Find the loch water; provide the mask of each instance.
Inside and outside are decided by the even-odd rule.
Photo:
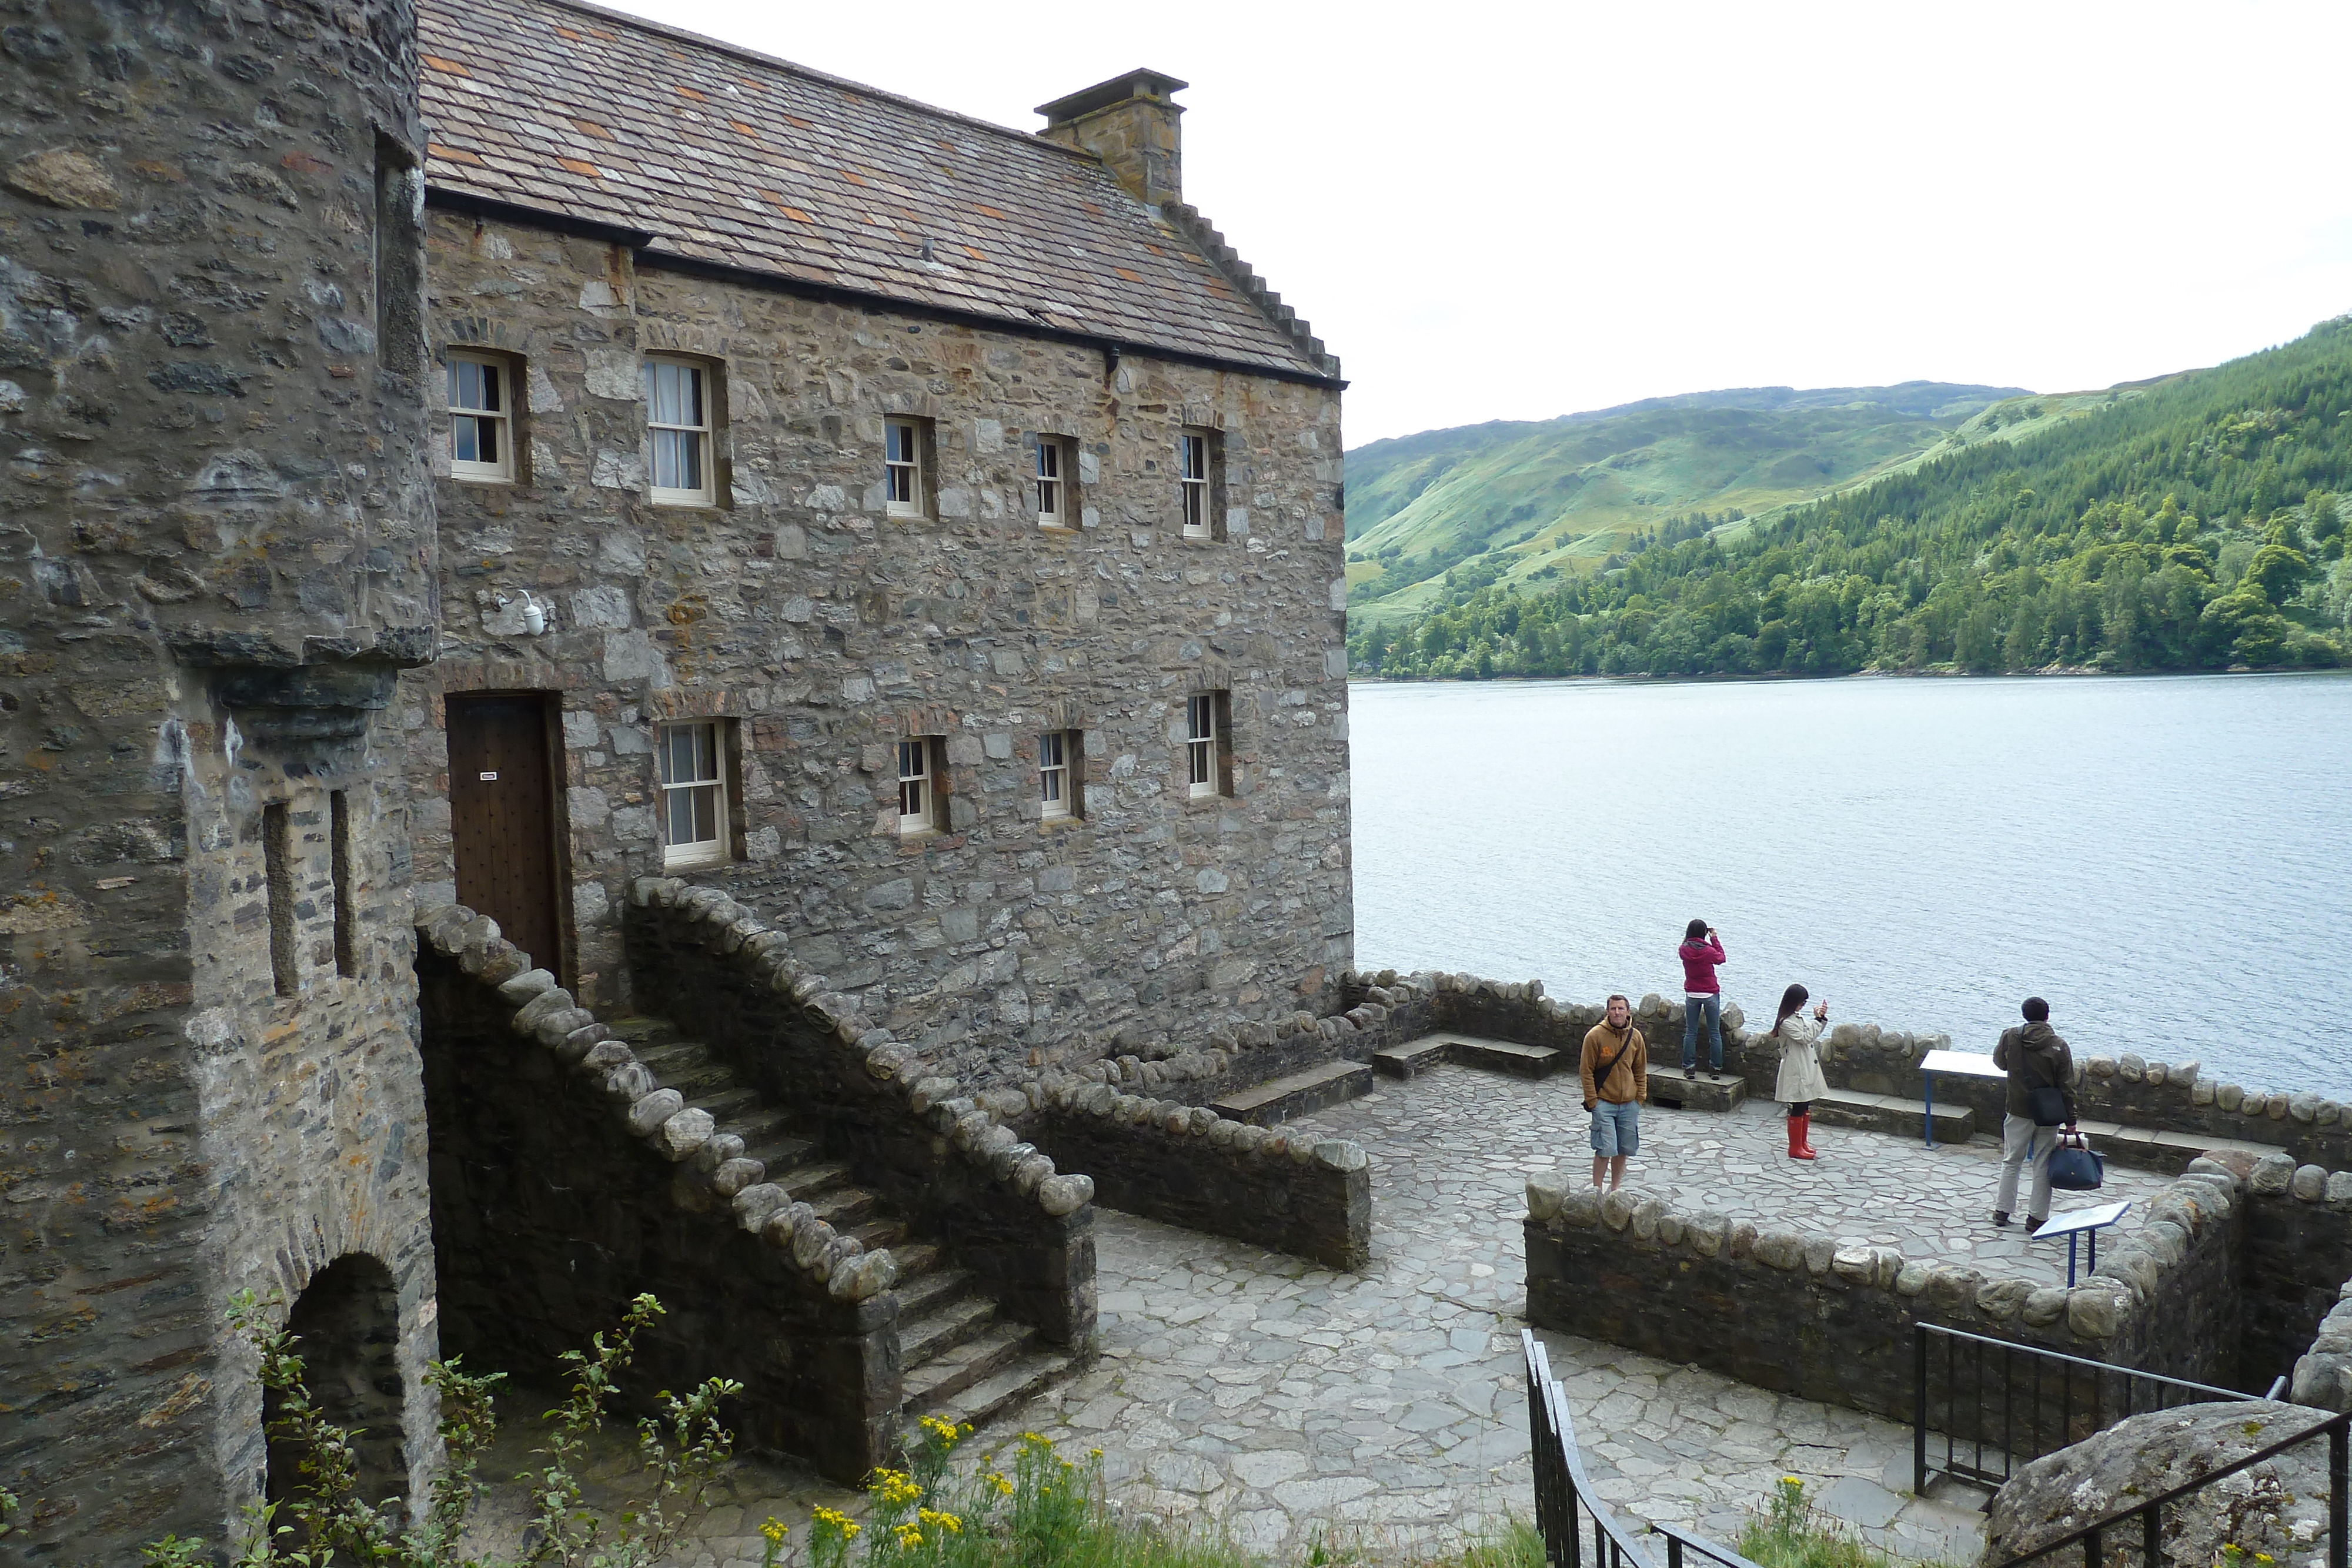
[[[1357,962],[1361,968],[1453,969],[1510,981],[1536,977],[1566,1000],[1681,991],[1675,949],[1690,917],[1711,920],[1726,942],[1725,998],[1768,1024],[1782,987],[1800,980],[1841,1019],[1949,1033],[1957,1049],[1989,1051],[2025,996],[2042,994],[2078,1058],[2134,1051],[2256,1089],[2311,1090],[2352,1102],[2352,673],[2151,677],[1875,678],[1759,683],[1554,682],[1355,685],[1351,694]]]

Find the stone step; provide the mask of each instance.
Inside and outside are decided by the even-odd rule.
[[[681,1038],[681,1031],[667,1019],[646,1016],[633,1016],[610,1021],[608,1025],[617,1039],[628,1045],[635,1051],[677,1040]]]
[[[1748,1089],[1744,1079],[1733,1075],[1709,1076],[1703,1070],[1697,1079],[1685,1079],[1678,1067],[1663,1071],[1653,1069],[1648,1079],[1651,1100],[1659,1104],[1685,1110],[1727,1113],[1737,1110],[1744,1102]]]
[[[978,1428],[1031,1399],[1070,1375],[1075,1364],[1069,1356],[1049,1352],[1034,1352],[1018,1358],[996,1375],[976,1384],[949,1400],[944,1407],[935,1412],[943,1419]]]
[[[789,1113],[771,1106],[764,1107],[740,1114],[729,1129],[745,1139],[747,1144],[773,1137],[793,1135],[797,1129]]]
[[[1425,1036],[1415,1040],[1382,1048],[1373,1053],[1370,1063],[1382,1074],[1402,1079],[1410,1079],[1451,1061],[1451,1042],[1444,1038]]]
[[[2278,1145],[2199,1134],[2151,1129],[2086,1119],[2079,1124],[2095,1151],[2121,1165],[2173,1175],[2180,1174],[2192,1160],[2210,1151],[2241,1152],[2258,1159],[2280,1151]]]
[[[973,1277],[967,1270],[938,1267],[910,1276],[901,1262],[902,1270],[896,1292],[899,1301],[899,1316],[902,1322],[917,1318],[950,1301],[970,1293]],[[894,1259],[904,1259],[902,1254],[894,1253]]]
[[[1832,1088],[1811,1102],[1812,1116],[1825,1125],[1856,1127],[1918,1139],[1923,1137],[1926,1105],[1921,1101]],[[1966,1143],[1977,1131],[1973,1111],[1967,1107],[1939,1104],[1935,1107],[1935,1134],[1938,1142]],[[1660,1076],[1653,1072],[1652,1081],[1654,1097]]]
[[[827,1161],[785,1166],[769,1166],[766,1179],[782,1186],[796,1199],[814,1202],[812,1196],[847,1184],[850,1167],[845,1163]]]
[[[917,1240],[905,1246],[891,1248],[901,1281],[907,1281],[935,1268],[940,1263],[943,1255],[937,1244]]]
[[[868,1220],[848,1233],[868,1250],[891,1249],[896,1257],[898,1243],[905,1239],[909,1231],[904,1222],[894,1218],[882,1218]]]
[[[744,1156],[761,1161],[770,1170],[787,1170],[817,1163],[821,1158],[821,1151],[807,1138],[770,1134],[757,1138],[745,1136]],[[738,1127],[730,1126],[724,1130],[742,1134]]]
[[[1035,1333],[1029,1325],[992,1321],[918,1366],[909,1362],[902,1385],[902,1408],[916,1414],[940,1405],[1007,1368],[1029,1352],[1035,1343]]]
[[[901,1364],[908,1373],[982,1333],[996,1321],[997,1305],[991,1298],[970,1292],[937,1305],[911,1321],[900,1321]]]
[[[1373,1085],[1372,1069],[1366,1064],[1342,1061],[1313,1068],[1229,1093],[1212,1103],[1210,1109],[1226,1119],[1265,1126],[1312,1113],[1369,1092]]]
[[[816,1218],[824,1220],[837,1231],[848,1232],[873,1217],[879,1207],[879,1197],[868,1190],[850,1185],[829,1186],[813,1194],[804,1189],[794,1189],[787,1184],[787,1189],[795,1198],[808,1203]]]
[[[739,1082],[728,1065],[710,1057],[706,1047],[681,1041],[675,1046],[640,1053],[640,1058],[664,1086],[677,1090],[692,1103],[698,1095],[733,1090]]]
[[[725,1081],[728,1086],[698,1092],[676,1084],[667,1085],[681,1089],[688,1106],[705,1110],[718,1125],[733,1130],[743,1117],[756,1113],[762,1106],[761,1099],[755,1090],[732,1086],[731,1077]]]

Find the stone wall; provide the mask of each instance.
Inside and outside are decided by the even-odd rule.
[[[1097,1310],[1088,1176],[1056,1174],[1055,1164],[1006,1123],[1034,1107],[1022,1093],[998,1090],[977,1099],[887,1030],[868,1026],[853,999],[824,989],[793,962],[790,936],[724,894],[671,879],[646,879],[633,888],[629,936],[644,1002],[703,1040],[774,1103],[793,1107],[806,1131],[822,1135],[828,1157],[849,1161],[859,1182],[883,1194],[916,1228],[975,1273],[1010,1315],[1034,1325],[1050,1343],[1079,1349],[1090,1344]]]
[[[1229,1121],[1204,1108],[1116,1092],[1106,1084],[1066,1082],[1055,1085],[1044,1110],[1025,1123],[1030,1136],[1061,1164],[1084,1169],[1095,1182],[1097,1201],[1125,1212],[1308,1258],[1338,1270],[1361,1270],[1370,1259],[1371,1216],[1370,1160],[1352,1141],[1312,1139]]]
[[[725,1416],[746,1447],[803,1456],[834,1479],[853,1483],[889,1455],[899,1399],[893,1265],[887,1251],[866,1252],[769,1187],[736,1187],[724,1167],[730,1140],[714,1139],[712,1117],[656,1085],[634,1054],[480,916],[458,905],[426,915],[419,962],[432,1155],[433,1217],[445,1351],[546,1388],[562,1384],[561,1355],[611,1330],[639,1292],[656,1295],[667,1314],[645,1333],[619,1392],[622,1409],[650,1414],[656,1394],[721,1375],[745,1385]]]
[[[2131,1053],[2112,1057],[2077,1054],[2075,1088],[2082,1118],[2175,1134],[2186,1140],[2171,1152],[2181,1165],[2195,1155],[2198,1137],[2275,1145],[2294,1163],[2335,1170],[2352,1166],[2352,1124],[2343,1105],[2317,1094],[2246,1088],[2208,1077],[2196,1060],[2168,1064]],[[1393,970],[1349,978],[1341,987],[1341,1001],[1357,1002],[1375,988],[1409,982],[1431,994],[1430,1026],[1573,1051],[1603,1011],[1601,1003],[1564,1004],[1544,994],[1542,981],[1504,982],[1440,972],[1400,978]],[[1954,1049],[1949,1036],[1839,1021],[1824,1035],[1821,1048],[1823,1074],[1832,1088],[1924,1099],[1925,1081],[1916,1064],[1930,1051]],[[1767,1034],[1748,1029],[1736,1003],[1724,1009],[1725,1068],[1744,1080],[1750,1096],[1768,1100],[1773,1093],[1780,1059]],[[1685,1008],[1654,993],[1636,1003],[1633,1018],[1650,1044],[1653,1064],[1679,1061]],[[1998,1132],[2006,1105],[2000,1082],[1947,1077],[1935,1083],[1937,1103],[1974,1108],[1979,1131]]]
[[[407,894],[406,800],[394,742],[376,724],[398,668],[431,654],[436,542],[422,446],[415,65],[408,0],[254,0],[234,6],[158,6],[122,0],[24,0],[9,8],[0,82],[0,417],[13,458],[0,476],[0,1161],[8,1219],[0,1235],[0,1481],[26,1500],[9,1546],[47,1563],[119,1563],[166,1531],[223,1536],[266,1465],[254,1364],[226,1335],[226,1300],[242,1286],[294,1298],[333,1260],[363,1254],[391,1276],[411,1477],[433,1458],[422,1370],[434,1347]]]
[[[2221,1165],[2202,1161],[2151,1205],[2146,1224],[2103,1254],[2100,1268],[2073,1290],[1987,1278],[1977,1270],[1906,1260],[1899,1251],[1682,1211],[1664,1199],[1627,1187],[1603,1197],[1595,1189],[1568,1190],[1556,1176],[1529,1182],[1526,1228],[1528,1315],[1535,1324],[1626,1346],[1673,1363],[1696,1363],[1748,1383],[1906,1420],[1912,1416],[1915,1323],[1927,1322],[2200,1381],[2227,1383],[2236,1373],[2236,1281],[2243,1259],[2242,1178]]]
[[[1117,1054],[1294,1005],[1329,1011],[1328,985],[1351,951],[1338,391],[1048,340],[635,265],[628,245],[438,210],[428,214],[432,345],[503,352],[523,371],[525,483],[437,483],[446,550],[443,663],[406,683],[410,779],[432,798],[445,791],[444,693],[492,687],[560,693],[574,985],[600,1010],[626,998],[622,909],[630,878],[660,873],[652,731],[663,720],[717,716],[736,723],[734,865],[692,874],[774,921],[805,970],[972,1083],[1006,1082],[1034,1051]],[[641,354],[697,355],[720,369],[719,507],[647,505]],[[1180,538],[1171,454],[1185,424],[1219,429],[1227,473],[1219,538]],[[894,742],[924,734],[946,737],[946,831],[915,841],[898,833]],[[1189,799],[1183,770],[1186,696],[1230,691],[1232,794]],[[888,517],[880,480],[885,415],[924,420],[933,444],[929,517]],[[1076,441],[1081,528],[1041,529],[1027,497],[1039,433]],[[1035,780],[1040,732],[1082,730],[1076,821],[1042,821]],[[420,877],[451,896],[447,821],[420,819]],[[543,636],[524,632],[521,591],[553,608]]]

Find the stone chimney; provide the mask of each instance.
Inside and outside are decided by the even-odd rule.
[[[1190,84],[1162,73],[1139,68],[1035,109],[1048,122],[1039,135],[1097,156],[1129,193],[1152,208],[1181,199],[1180,116],[1184,110],[1169,97]]]

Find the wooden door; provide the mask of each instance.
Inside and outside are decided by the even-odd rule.
[[[458,902],[497,921],[507,939],[530,954],[535,966],[563,975],[558,913],[557,817],[551,762],[547,699],[540,693],[454,694],[446,698],[456,891]]]

